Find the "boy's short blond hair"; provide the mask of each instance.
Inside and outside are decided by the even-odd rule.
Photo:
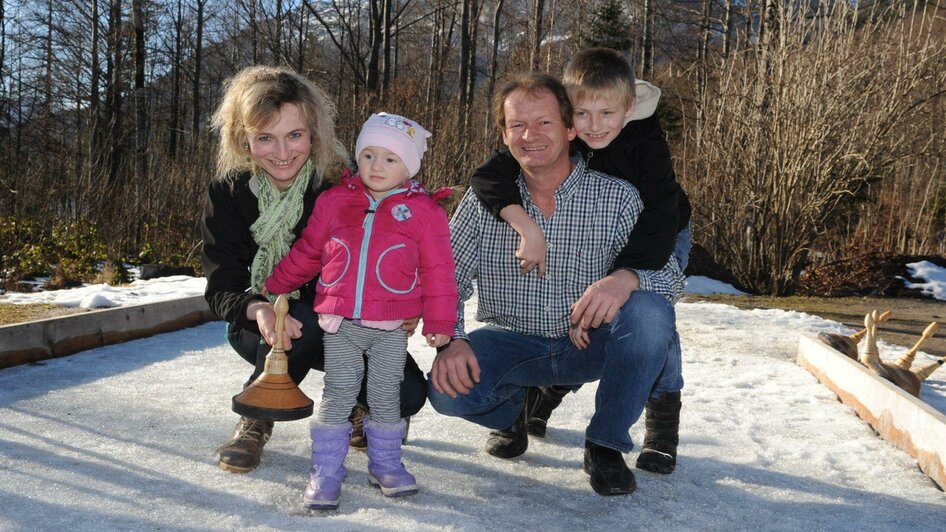
[[[621,52],[608,48],[590,48],[580,52],[566,65],[563,75],[563,82],[573,104],[578,105],[582,102],[612,96],[620,100],[627,109],[634,102],[636,81],[632,61]]]

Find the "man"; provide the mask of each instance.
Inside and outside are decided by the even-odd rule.
[[[598,380],[595,412],[586,430],[584,468],[595,491],[602,495],[629,494],[637,485],[621,454],[633,448],[628,431],[641,414],[654,383],[665,362],[674,333],[674,312],[670,302],[652,291],[635,291],[641,285],[652,286],[668,276],[680,276],[679,269],[663,272],[619,270],[608,275],[610,265],[625,243],[643,206],[637,192],[629,183],[589,170],[580,158],[569,159],[568,145],[575,135],[570,102],[563,86],[552,77],[532,73],[508,82],[497,94],[493,105],[503,140],[522,168],[519,183],[526,212],[541,226],[549,245],[548,268],[543,278],[535,270],[523,275],[512,257],[519,240],[515,230],[486,211],[471,193],[467,193],[450,224],[461,301],[473,293],[472,279],[478,280],[478,319],[491,324],[466,336],[461,305],[455,338],[439,352],[431,369],[429,399],[439,413],[458,416],[495,430],[487,451],[505,459],[523,454],[528,445],[525,410],[527,388],[552,385],[573,386]]]

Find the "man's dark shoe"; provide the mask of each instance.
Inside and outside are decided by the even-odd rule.
[[[351,413],[348,419],[352,426],[351,436],[349,442],[350,448],[364,452],[367,448],[367,441],[364,435],[363,428],[365,416],[369,413],[367,407],[357,403],[353,408]]]
[[[621,452],[586,441],[586,446],[583,463],[584,471],[590,475],[590,483],[595,492],[602,496],[623,495],[632,493],[636,488],[636,481],[632,471],[626,466]]]
[[[517,457],[524,453],[528,447],[528,433],[526,427],[525,404],[523,410],[517,418],[514,424],[506,429],[491,431],[486,444],[486,452],[491,455],[496,457],[505,459]]]
[[[669,474],[675,470],[677,449],[679,438],[679,418],[681,406],[681,396],[679,392],[665,394],[661,399],[656,401],[652,400],[647,402],[645,423],[646,431],[642,450],[636,461],[637,468],[661,474]]]
[[[548,386],[546,387],[531,387],[527,389],[526,410],[528,414],[527,425],[529,434],[540,438],[545,437],[546,433],[548,420],[553,410],[558,407],[569,390],[558,386]]]
[[[263,447],[270,438],[273,427],[273,422],[248,418],[243,416],[237,424],[230,440],[216,449],[214,453],[219,453],[219,461],[218,466],[223,470],[236,473],[246,473],[253,470],[259,465]]]

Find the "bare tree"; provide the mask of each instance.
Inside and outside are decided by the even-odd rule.
[[[647,79],[651,79],[654,61],[654,4],[655,0],[643,0],[643,4],[641,16],[642,23],[641,62],[641,77]]]
[[[537,70],[539,65],[541,47],[543,39],[543,25],[545,5],[545,0],[533,0],[532,9],[530,43],[531,43],[529,65],[532,70]]]
[[[145,40],[144,0],[133,0],[133,21],[135,45],[134,57],[135,65],[134,95],[135,115],[135,151],[134,155],[135,165],[135,199],[138,212],[142,213],[144,218],[148,218],[148,211],[143,204],[145,187],[148,177],[148,144],[149,140],[147,94],[148,90],[145,84],[145,66],[146,61]],[[136,240],[140,240],[140,233]]]
[[[490,50],[490,55],[488,71],[488,83],[485,95],[486,107],[487,111],[484,130],[484,139],[487,143],[493,134],[492,115],[492,106],[491,104],[495,88],[498,66],[498,58],[500,31],[500,18],[505,0],[496,0],[492,17],[493,25],[492,42]]]
[[[122,32],[122,25],[123,13],[121,0],[109,0],[107,48],[106,53],[106,97],[104,113],[104,120],[107,131],[107,145],[103,146],[102,153],[107,166],[108,184],[113,185],[119,181],[119,168],[122,154],[120,146],[123,134],[120,124],[122,115],[123,95],[122,89],[123,81],[122,71],[125,54],[124,39]]]
[[[192,95],[192,108],[191,147],[192,151],[196,151],[199,139],[202,120],[201,113],[201,82],[204,51],[203,40],[203,35],[205,24],[205,7],[208,0],[195,0],[195,30],[196,34],[194,47]]]
[[[168,144],[168,154],[172,160],[177,158],[177,152],[179,144],[179,136],[181,128],[181,100],[183,60],[183,0],[176,0],[176,7],[173,20],[173,34],[171,76],[171,102]],[[256,53],[255,42],[254,43],[254,54]]]

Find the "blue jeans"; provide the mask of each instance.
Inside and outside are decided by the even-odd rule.
[[[656,382],[651,395],[651,399],[660,399],[667,393],[679,392],[684,386],[682,374],[682,359],[681,348],[678,334],[674,331],[674,338],[667,358],[667,362]],[[690,227],[689,225],[678,233],[672,255],[676,258],[682,272],[686,269],[692,244]]]
[[[441,414],[460,417],[489,428],[502,429],[512,426],[523,409],[526,387],[562,385],[574,388],[586,382],[599,381],[596,396],[596,410],[586,430],[586,440],[627,453],[634,447],[628,430],[640,416],[658,375],[664,367],[674,334],[675,311],[663,297],[651,292],[642,291],[633,293],[612,322],[590,332],[590,346],[584,350],[577,350],[568,337],[552,338],[525,335],[489,325],[470,333],[469,338],[481,370],[480,380],[469,394],[452,398],[428,386],[430,404]]]

